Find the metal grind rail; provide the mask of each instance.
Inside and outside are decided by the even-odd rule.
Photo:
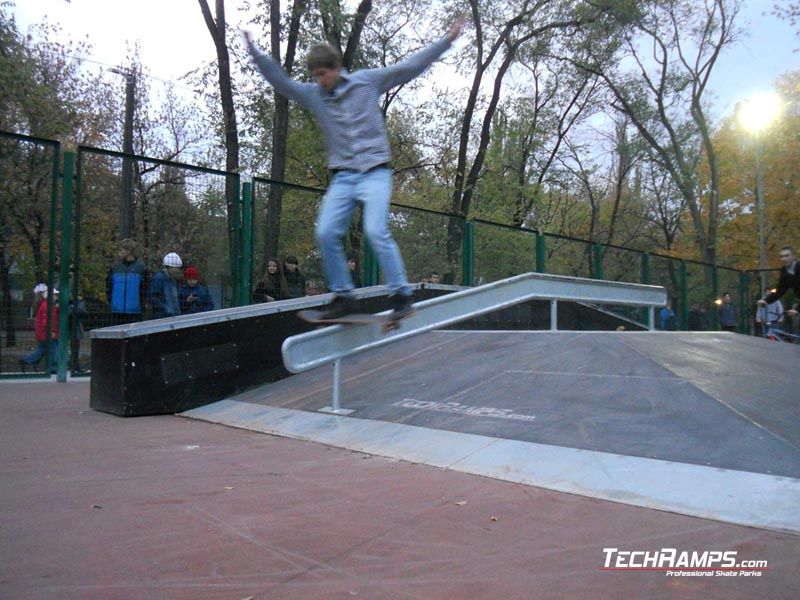
[[[415,304],[416,313],[400,322],[400,328],[383,334],[380,323],[365,325],[334,325],[286,338],[281,346],[284,365],[291,373],[298,373],[328,364],[334,364],[332,405],[322,411],[345,415],[353,412],[340,407],[340,379],[342,359],[417,335],[445,327],[531,300],[549,300],[551,304],[551,331],[557,331],[558,301],[575,301],[644,307],[648,308],[648,328],[654,330],[654,309],[665,305],[667,297],[664,287],[533,273],[527,273],[481,286],[464,290]],[[385,311],[380,315],[388,315],[390,311]]]

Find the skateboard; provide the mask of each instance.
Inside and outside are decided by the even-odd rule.
[[[318,310],[302,310],[297,313],[298,317],[308,322],[322,325],[337,324],[363,325],[372,324],[380,324],[383,333],[398,329],[401,321],[414,313],[413,311],[400,319],[393,319],[388,315],[380,315],[369,313],[354,313],[335,319],[325,319],[321,318],[325,311]]]

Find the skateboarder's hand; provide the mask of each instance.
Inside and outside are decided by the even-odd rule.
[[[464,25],[466,21],[466,17],[464,15],[460,15],[453,24],[447,34],[447,39],[451,42],[458,38]]]
[[[760,299],[758,301],[757,299],[757,304],[761,306],[766,306],[767,304],[766,300]]]
[[[796,317],[798,314],[798,310],[792,309],[786,311],[788,315],[792,317]]]

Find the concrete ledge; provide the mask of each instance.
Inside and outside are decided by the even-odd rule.
[[[511,440],[377,421],[359,419],[226,400],[182,413],[184,417],[291,438],[307,440],[375,455],[440,467],[467,473],[626,504],[749,526],[800,534],[800,479],[767,475]]]

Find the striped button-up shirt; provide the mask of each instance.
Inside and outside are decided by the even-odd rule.
[[[349,170],[364,172],[390,161],[391,157],[383,116],[379,106],[380,99],[388,90],[408,82],[420,74],[438,58],[450,45],[450,40],[444,38],[396,64],[385,68],[360,70],[350,74],[343,68],[336,86],[329,92],[317,83],[304,83],[292,80],[279,64],[253,44],[249,46],[250,52],[263,75],[278,93],[302,105],[311,111],[321,127],[328,156],[328,168],[334,170]]]

